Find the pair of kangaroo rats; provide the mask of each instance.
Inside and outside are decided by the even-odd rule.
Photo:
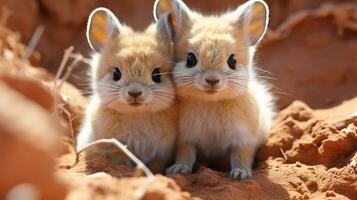
[[[236,10],[217,16],[204,16],[190,9],[180,0],[156,0],[154,8],[154,16],[157,21],[143,33],[134,32],[129,28],[120,24],[110,11],[103,9],[96,10],[90,17],[87,36],[90,44],[97,52],[93,58],[92,70],[94,75],[92,81],[94,94],[88,107],[85,121],[78,138],[79,148],[99,138],[117,138],[154,171],[161,172],[167,165],[175,152],[175,163],[166,169],[166,173],[191,173],[198,154],[206,160],[210,160],[230,155],[231,177],[235,179],[243,179],[250,176],[255,151],[266,137],[274,114],[273,109],[272,97],[266,85],[257,79],[254,70],[253,56],[257,45],[266,32],[268,21],[268,7],[263,0],[251,0],[240,6]]]

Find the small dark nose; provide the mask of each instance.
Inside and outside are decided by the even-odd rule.
[[[142,92],[141,91],[137,91],[131,92],[133,91],[128,91],[128,94],[133,97],[135,98],[141,96],[142,94]]]
[[[219,83],[220,80],[218,79],[205,79],[205,81],[209,84],[214,85],[218,83]]]

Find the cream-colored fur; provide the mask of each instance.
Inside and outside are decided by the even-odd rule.
[[[180,118],[179,122],[180,142],[196,144],[206,158],[222,155],[228,152],[231,146],[240,146],[250,144],[258,145],[266,137],[267,131],[270,127],[272,115],[273,113],[268,108],[260,107],[259,103],[263,104],[266,103],[257,99],[263,96],[270,98],[269,94],[261,88],[262,90],[258,92],[252,90],[246,91],[246,93],[235,99],[216,101],[208,101],[195,98],[180,98],[179,110]],[[264,104],[268,106],[273,105]]]
[[[81,148],[87,144],[101,138],[115,138],[127,145],[129,150],[133,152],[137,156],[146,164],[155,159],[169,160],[171,156],[173,147],[175,140],[175,108],[173,107],[157,112],[139,113],[130,115],[124,114],[120,114],[116,111],[112,109],[108,109],[101,107],[98,96],[95,95],[91,97],[91,101],[87,109],[86,116],[82,129],[78,137],[78,148]]]
[[[256,46],[265,33],[268,20],[268,9],[265,3],[260,0],[250,1],[231,12],[218,16],[205,16],[190,10],[181,0],[158,0],[155,4],[154,15],[158,16],[165,11],[173,15],[172,20],[175,30],[175,47],[176,65],[173,72],[179,103],[179,116],[178,129],[179,133],[177,145],[176,161],[174,165],[167,169],[167,173],[190,173],[196,160],[196,154],[199,153],[207,159],[212,159],[229,154],[231,158],[231,176],[236,179],[243,179],[251,175],[251,169],[255,152],[261,143],[267,136],[274,114],[273,99],[266,84],[258,80],[254,70],[253,58]],[[189,51],[197,57],[197,64],[193,67],[187,67],[186,58]],[[236,69],[230,69],[226,61],[233,53],[237,61]],[[205,79],[220,80],[216,85],[210,85]]]
[[[171,38],[168,25],[164,19],[150,26],[143,32],[135,32],[130,28],[119,23],[111,12],[103,8],[99,8],[91,15],[89,23],[87,36],[92,47],[97,51],[94,55],[92,61],[92,88],[94,93],[86,110],[85,119],[77,139],[77,148],[82,148],[89,143],[101,138],[115,138],[127,146],[130,151],[132,152],[155,172],[160,172],[172,157],[176,134],[176,108],[174,88],[171,79]],[[153,82],[152,75],[155,68],[160,68],[161,82]],[[121,80],[113,80],[113,74],[115,67],[119,68],[121,73]],[[141,92],[139,98],[128,95],[130,91]],[[123,160],[116,163],[128,163]],[[89,31],[98,31],[92,33]]]

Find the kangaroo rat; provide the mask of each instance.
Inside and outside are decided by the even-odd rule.
[[[78,148],[82,148],[89,143],[101,138],[116,138],[125,145],[154,172],[161,172],[172,155],[176,134],[176,115],[174,87],[169,73],[172,69],[172,31],[170,27],[168,14],[163,15],[156,24],[152,24],[144,32],[135,32],[129,27],[121,24],[111,11],[105,8],[97,8],[90,15],[87,26],[87,38],[90,45],[95,52],[93,56],[91,69],[92,73],[91,87],[93,91],[82,128],[78,136]],[[123,159],[117,163],[128,164]]]
[[[173,73],[179,105],[178,118],[178,130],[179,134],[177,144],[176,160],[175,164],[167,169],[167,173],[191,173],[198,154],[208,160],[212,160],[228,155],[230,159],[231,170],[230,176],[235,179],[243,179],[251,176],[255,151],[266,137],[274,115],[273,99],[266,84],[258,80],[254,70],[253,56],[257,45],[266,32],[269,12],[267,4],[261,0],[252,0],[240,6],[235,10],[218,16],[204,16],[191,10],[180,0],[156,0],[154,8],[154,13],[156,20],[164,11],[170,13],[175,35],[174,41],[175,45],[176,66]]]

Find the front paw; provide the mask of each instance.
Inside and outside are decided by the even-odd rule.
[[[233,168],[230,173],[230,175],[233,179],[238,180],[242,180],[247,178],[251,176],[252,174],[252,170],[250,169],[234,168]]]
[[[166,169],[166,174],[173,174],[177,173],[184,174],[188,174],[192,173],[192,167],[186,164],[174,164],[174,165]]]

